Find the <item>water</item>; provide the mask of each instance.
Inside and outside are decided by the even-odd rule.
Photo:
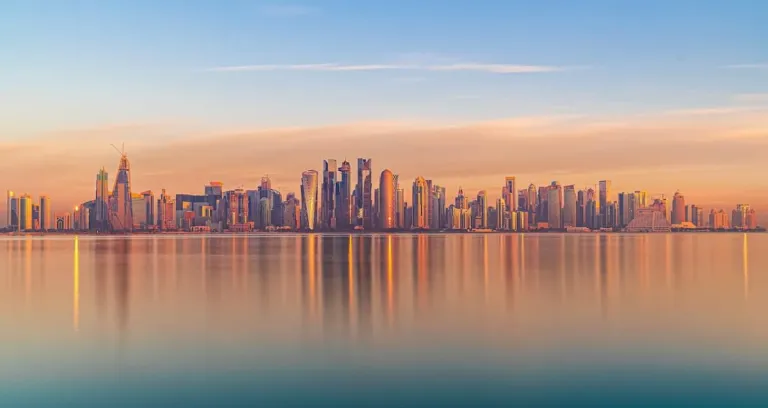
[[[43,406],[496,406],[768,406],[768,234],[712,234],[626,235],[571,234],[463,235],[319,235],[178,236],[116,238],[76,237],[25,237],[0,239],[0,403],[8,407]]]

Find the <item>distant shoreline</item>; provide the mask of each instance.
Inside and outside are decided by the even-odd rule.
[[[433,231],[416,230],[412,231],[403,230],[385,231],[280,231],[218,232],[197,232],[179,231],[157,232],[109,233],[100,233],[71,231],[59,232],[6,232],[0,233],[0,237],[31,237],[64,236],[115,237],[127,237],[136,236],[140,237],[151,236],[232,236],[267,235],[271,236],[286,235],[305,235],[309,234],[326,235],[452,235],[498,235],[521,234],[556,234],[579,235],[602,234],[651,234],[710,233],[718,234],[725,233],[765,233],[766,229],[756,230],[684,230],[665,232],[638,232],[616,231],[576,231],[554,230],[506,231],[453,231],[449,230]]]

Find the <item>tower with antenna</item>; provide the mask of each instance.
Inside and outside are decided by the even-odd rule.
[[[133,226],[133,217],[131,187],[130,166],[123,144],[120,150],[114,145],[111,146],[120,154],[120,158],[114,186],[110,200],[110,229],[114,232],[132,232]]]

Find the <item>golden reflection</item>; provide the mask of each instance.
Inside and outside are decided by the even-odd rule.
[[[25,261],[24,273],[25,289],[25,299],[28,301],[31,294],[31,273],[32,265],[31,267],[32,249],[32,242],[30,238],[26,236],[25,243],[24,257]]]
[[[348,269],[348,296],[349,318],[351,322],[356,322],[355,313],[355,284],[354,265],[353,236],[350,234],[348,237],[347,259]]]
[[[79,311],[79,240],[78,236],[75,236],[74,241],[74,254],[73,277],[73,328],[75,332],[79,331],[79,318],[80,320]]]
[[[316,268],[317,259],[316,254],[316,244],[317,236],[314,234],[310,234],[308,238],[309,242],[308,249],[308,261],[309,270],[308,277],[309,281],[310,311],[310,316],[313,317],[317,314],[316,307],[316,293],[317,289],[316,276],[317,269]]]
[[[388,322],[391,328],[393,324],[393,311],[394,307],[393,296],[394,298],[393,291],[394,291],[393,284],[393,259],[392,236],[390,233],[387,237],[387,300]]]
[[[743,267],[744,289],[744,296],[745,300],[748,300],[749,290],[749,283],[748,260],[748,234],[744,232],[743,236],[743,240],[742,263]]]
[[[665,258],[665,282],[668,290],[671,286],[671,278],[672,280],[671,274],[672,270],[671,265],[671,234],[666,234],[665,239],[665,246],[664,250]]]
[[[483,233],[483,275],[484,297],[485,301],[488,302],[489,270],[488,247],[488,235]]]

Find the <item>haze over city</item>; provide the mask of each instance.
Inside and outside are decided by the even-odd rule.
[[[471,196],[484,189],[495,202],[505,176],[515,175],[521,184],[545,185],[555,180],[583,188],[611,178],[615,192],[641,190],[670,197],[678,189],[700,206],[730,210],[737,203],[749,203],[763,218],[768,206],[765,153],[768,147],[768,63],[764,21],[766,5],[740,0],[691,11],[696,2],[647,2],[631,5],[603,1],[542,3],[504,2],[420,4],[393,2],[379,4],[342,1],[290,4],[283,2],[195,2],[147,2],[66,5],[30,2],[12,2],[0,18],[0,38],[13,39],[2,47],[11,55],[0,83],[6,103],[0,113],[0,189],[52,197],[54,210],[64,210],[92,198],[94,173],[103,166],[113,173],[118,156],[109,145],[124,143],[131,159],[134,191],[198,192],[210,180],[221,180],[229,187],[255,188],[267,173],[278,190],[298,193],[301,171],[321,168],[323,159],[373,158],[375,176],[386,167],[409,181],[420,175],[437,181],[452,198],[460,185]]]

